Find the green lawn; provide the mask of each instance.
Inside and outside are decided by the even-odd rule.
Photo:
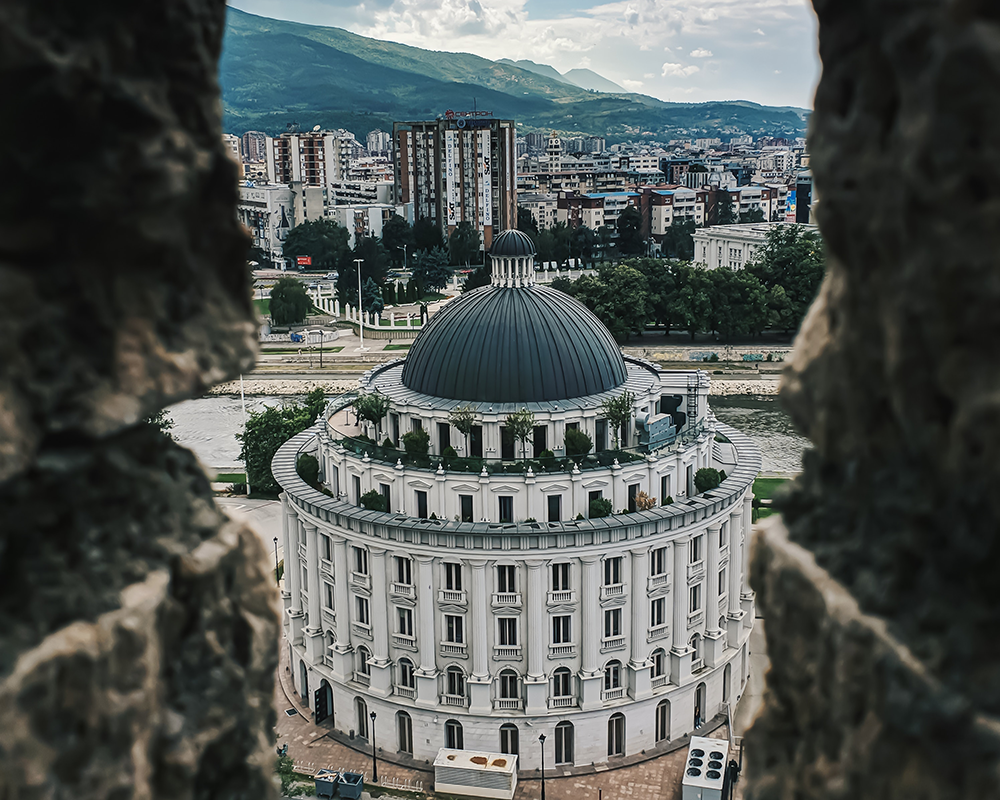
[[[219,473],[216,475],[215,482],[226,483],[246,483],[246,474],[242,472],[237,473]]]
[[[396,327],[408,327],[407,323],[407,319],[397,319],[394,323]],[[384,319],[380,319],[380,326],[388,327],[390,324],[390,320],[382,318]],[[419,319],[418,321],[418,325],[409,327],[419,327]]]
[[[261,315],[266,317],[269,313],[269,308],[270,298],[264,299],[254,299],[253,301],[257,311]]]
[[[754,481],[753,488],[754,497],[761,499],[770,499],[781,487],[790,482],[791,479],[783,478],[758,478]],[[776,512],[769,508],[760,508],[755,510],[757,519],[762,519]]]
[[[273,348],[261,347],[261,353],[266,354],[299,354],[301,349],[302,354],[319,354],[319,349],[318,345],[304,345],[300,348],[289,348],[285,347],[277,348]],[[335,353],[343,350],[345,346],[325,346],[322,348],[324,353]]]
[[[412,344],[395,344],[397,345],[389,344],[382,349],[387,350],[407,350],[411,348]]]

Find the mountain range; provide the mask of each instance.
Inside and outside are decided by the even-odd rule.
[[[274,136],[295,121],[304,130],[320,124],[323,128],[346,128],[362,138],[372,129],[391,130],[392,121],[432,119],[448,110],[490,109],[497,118],[517,119],[521,133],[554,130],[563,135],[603,135],[612,143],[623,140],[728,137],[744,134],[791,137],[804,136],[809,112],[801,108],[764,106],[746,101],[671,103],[627,91],[590,70],[571,70],[562,76],[553,67],[528,61],[491,60],[470,54],[432,51],[360,36],[342,29],[275,20],[246,13],[230,6],[220,67],[225,130],[238,135],[248,130],[262,130]]]

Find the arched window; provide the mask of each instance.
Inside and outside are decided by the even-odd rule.
[[[452,697],[460,697],[464,699],[466,695],[465,676],[461,669],[456,666],[452,666],[447,669],[445,677],[445,693]]]
[[[663,700],[656,706],[655,713],[655,742],[658,743],[668,740],[670,735],[670,705],[668,700]]]
[[[726,663],[723,674],[722,698],[724,703],[728,703],[730,694],[731,672],[731,663]]]
[[[410,717],[405,711],[400,711],[396,713],[398,740],[398,751],[412,756],[413,751],[412,734],[412,722]]]
[[[702,638],[700,634],[696,633],[691,637],[690,646],[693,651],[692,660],[700,666],[703,656]]]
[[[500,752],[512,755],[517,755],[519,751],[518,748],[519,743],[518,728],[514,725],[509,723],[500,726]]]
[[[355,705],[357,720],[357,735],[361,738],[368,739],[368,714],[366,702],[363,698],[358,697],[355,701]]]
[[[620,713],[616,713],[609,718],[608,725],[608,743],[607,752],[609,756],[620,756],[625,755],[625,719],[624,715]]]
[[[357,657],[357,669],[360,674],[366,676],[370,676],[370,666],[369,662],[370,654],[367,648],[363,646],[358,648],[356,655]]]
[[[505,699],[514,699],[520,697],[519,679],[517,673],[509,669],[505,669],[499,673],[499,697]]]
[[[445,746],[450,749],[464,749],[464,733],[461,723],[453,719],[448,719],[445,724]]]
[[[573,724],[567,721],[563,721],[556,725],[555,730],[555,763],[558,765],[568,765],[573,763],[574,757],[574,729]]]
[[[413,662],[406,658],[401,658],[398,663],[399,675],[398,679],[399,685],[408,688],[415,688],[415,682]]]
[[[616,689],[621,687],[621,663],[617,660],[612,660],[606,666],[604,672],[604,685],[605,691]]]
[[[560,667],[554,671],[552,678],[552,693],[554,697],[566,697],[573,695],[572,686],[572,675],[569,669],[565,667]]]
[[[308,706],[309,691],[308,682],[308,670],[304,661],[299,661],[300,671],[300,684],[299,688],[300,692],[300,697],[306,700]]]
[[[696,689],[695,696],[694,719],[694,726],[696,729],[702,726],[705,722],[706,706],[706,683],[700,683]]]
[[[657,649],[651,654],[652,666],[651,677],[656,678],[665,677],[667,661],[664,649]]]

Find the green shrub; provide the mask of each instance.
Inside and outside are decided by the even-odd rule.
[[[402,440],[406,453],[412,457],[426,457],[429,449],[429,435],[423,428],[418,428],[403,435]]]
[[[319,462],[313,455],[306,453],[299,454],[296,464],[296,470],[299,476],[308,484],[313,487],[317,486],[319,481]]]
[[[548,449],[544,449],[539,455],[538,459],[540,463],[544,466],[548,466],[552,464],[555,460],[555,456],[554,452]]]
[[[597,518],[606,517],[612,513],[612,502],[604,498],[596,498],[589,503],[589,518]]]
[[[588,434],[578,429],[566,429],[564,442],[567,456],[572,458],[585,456],[593,447],[592,441]]]
[[[584,518],[585,517],[580,513],[579,512],[575,519],[578,520],[583,520]]]
[[[457,459],[458,457],[457,451],[449,445],[442,452],[442,456],[448,463],[453,459]]]
[[[537,523],[536,519],[532,517],[529,517],[524,520],[525,523]]]
[[[723,470],[719,470],[720,482],[720,483],[725,480],[727,476],[725,471]]]
[[[387,437],[383,442],[382,447],[386,449],[395,449],[395,445],[392,440]]]
[[[664,505],[670,505],[674,503],[674,498],[673,500],[672,496],[667,496],[666,501],[665,499]]]
[[[386,498],[377,490],[370,490],[362,495],[360,499],[361,505],[368,510],[373,511],[384,512],[388,511]]]
[[[719,471],[713,468],[701,468],[695,473],[694,482],[698,493],[702,493],[715,488],[721,483],[721,479]]]
[[[718,362],[719,358],[717,354],[713,353],[709,358],[708,360],[711,362]]]

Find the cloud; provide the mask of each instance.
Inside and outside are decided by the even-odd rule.
[[[662,65],[662,76],[665,77],[671,76],[676,77],[687,77],[698,72],[700,68],[694,65],[684,66],[678,63],[673,63],[667,62]]]
[[[618,81],[623,87],[631,91],[636,91],[642,88],[644,84],[642,81],[633,80],[625,79]]]
[[[714,55],[712,51],[704,48],[698,48],[690,52],[690,56],[694,58],[710,58]]]
[[[640,45],[639,50],[642,51],[648,51],[651,49],[649,45],[645,43],[644,43]]]
[[[766,35],[764,31],[762,29],[758,28],[753,31],[753,33],[754,33],[761,36],[765,36]]]
[[[647,79],[651,79],[654,78],[654,73],[643,73],[643,78]]]

